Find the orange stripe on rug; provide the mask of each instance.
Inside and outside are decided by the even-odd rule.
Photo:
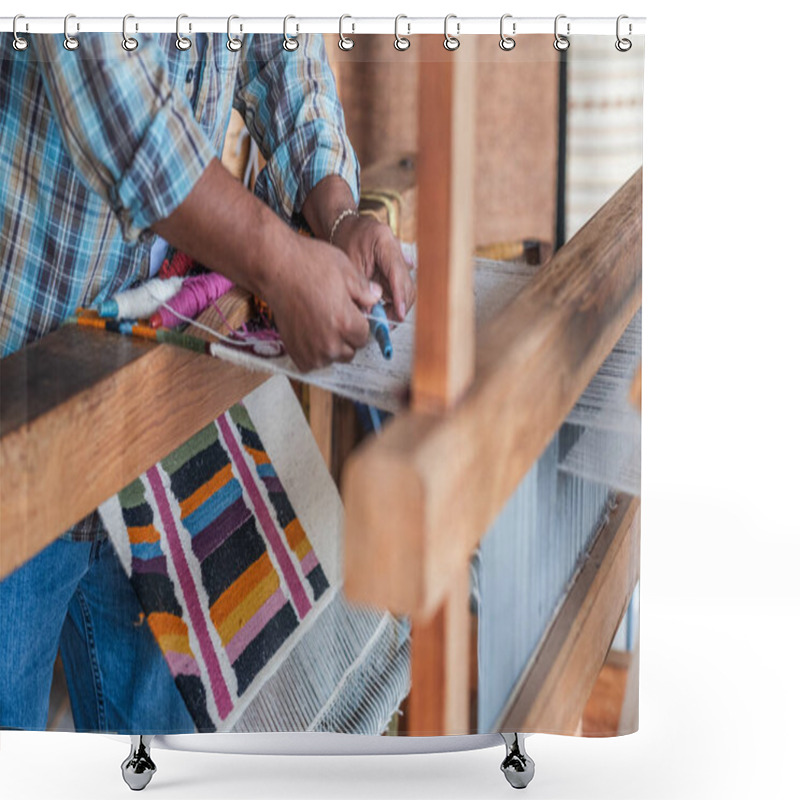
[[[294,550],[306,536],[303,528],[298,519],[296,517],[285,526],[284,530],[287,541],[291,548]]]
[[[154,612],[147,617],[148,624],[163,653],[171,651],[193,656],[188,635],[188,628],[182,619],[174,615],[164,612]]]
[[[145,526],[133,526],[128,528],[129,540],[131,544],[152,543],[158,542],[160,538],[160,534],[152,524]]]
[[[236,635],[258,611],[280,588],[280,582],[277,573],[273,571],[265,580],[259,582],[241,601],[216,627],[224,646],[227,646]]]
[[[239,605],[259,583],[273,576],[280,582],[267,552],[265,552],[252,564],[226,589],[209,609],[210,616],[217,629],[224,621]]]
[[[209,480],[201,486],[191,495],[180,503],[182,519],[186,517],[198,508],[216,492],[228,483],[229,480],[233,477],[231,464],[229,463],[222,468]]]
[[[257,465],[267,464],[271,463],[266,451],[255,449],[251,447],[244,445],[245,450],[253,459]]]
[[[181,617],[165,612],[152,612],[147,618],[148,624],[156,637],[169,634],[179,634],[188,636],[188,627]]]
[[[190,645],[188,636],[182,636],[176,634],[172,635],[164,635],[155,638],[163,654],[164,653],[173,652],[188,655],[194,658],[194,654]]]
[[[294,549],[295,554],[299,561],[302,561],[308,553],[312,551],[311,545],[308,539],[304,537],[303,539]]]

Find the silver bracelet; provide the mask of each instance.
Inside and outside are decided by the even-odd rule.
[[[334,238],[338,228],[344,219],[350,216],[358,217],[359,213],[356,209],[348,208],[341,212],[337,217],[332,226],[329,238],[329,243],[334,244]]]

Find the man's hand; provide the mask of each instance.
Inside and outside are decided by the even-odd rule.
[[[302,208],[303,215],[317,239],[329,240],[333,229],[333,244],[342,249],[367,278],[379,281],[384,288],[384,296],[391,304],[390,310],[396,319],[403,320],[415,301],[416,290],[410,274],[410,269],[404,258],[399,244],[387,226],[370,217],[349,216],[339,219],[342,212],[347,209],[355,210],[355,201],[347,183],[338,176],[331,175],[318,182],[308,196]]]
[[[286,348],[300,370],[305,371],[325,366],[332,361],[349,361],[369,340],[369,325],[364,313],[380,299],[382,291],[378,284],[370,282],[342,251],[325,243],[293,234],[295,240],[287,258],[281,256],[279,268],[274,271],[264,294],[272,309]]]
[[[335,233],[333,244],[342,249],[368,279],[374,279],[380,282],[384,289],[384,294],[391,302],[391,309],[395,318],[402,321],[414,303],[416,296],[416,289],[399,243],[392,233],[389,227],[368,216],[348,216],[341,221]]]
[[[303,371],[352,358],[356,349],[365,345],[369,337],[369,325],[364,313],[381,297],[381,286],[370,283],[364,272],[353,264],[341,249],[296,234],[237,181],[215,160],[208,167],[183,203],[168,217],[153,225],[153,230],[175,246],[267,301],[273,310],[288,352]]]

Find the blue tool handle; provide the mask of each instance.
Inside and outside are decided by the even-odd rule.
[[[389,328],[389,324],[383,304],[377,303],[371,308],[369,323],[371,333],[377,342],[385,360],[391,360],[393,353],[393,349],[390,337]]]

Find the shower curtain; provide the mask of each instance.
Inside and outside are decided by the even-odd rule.
[[[635,731],[638,724],[638,575],[641,337],[641,273],[624,310],[603,307],[603,290],[584,300],[597,309],[574,323],[575,359],[550,363],[548,385],[587,369],[578,351],[582,326],[611,318],[603,351],[540,450],[471,548],[426,540],[425,581],[458,610],[408,609],[392,599],[420,577],[392,558],[397,541],[386,535],[386,557],[364,565],[345,494],[351,456],[388,436],[414,403],[413,373],[426,340],[414,335],[425,301],[416,291],[420,271],[438,268],[417,245],[418,209],[435,207],[416,188],[431,161],[417,158],[425,111],[419,91],[453,62],[472,64],[471,105],[461,106],[453,130],[473,129],[474,182],[450,203],[474,206],[470,243],[479,383],[493,366],[479,355],[521,298],[563,276],[561,248],[582,247],[588,260],[614,244],[617,227],[639,212],[644,37],[587,36],[543,35],[461,36],[454,22],[434,54],[400,23],[397,35],[268,34],[190,32],[113,34],[81,32],[67,20],[64,34],[0,33],[0,311],[2,451],[0,556],[0,728],[154,733],[298,731],[400,736],[521,731],[610,736]],[[434,683],[443,696],[458,695],[459,716],[422,717]],[[509,453],[504,414],[480,423],[500,454]],[[459,638],[460,661],[454,665],[429,643]],[[402,493],[404,488],[377,474],[365,494]],[[474,464],[490,496],[496,464]],[[453,509],[474,502],[466,490],[448,499]],[[380,541],[382,520],[372,520],[371,542]],[[468,577],[458,589],[456,561]]]

